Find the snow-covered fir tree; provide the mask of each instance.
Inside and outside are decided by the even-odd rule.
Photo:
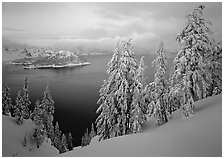
[[[88,128],[87,128],[85,133],[83,137],[82,136],[81,146],[83,147],[89,145],[90,141],[91,141],[90,136],[88,132]]]
[[[179,93],[176,91],[174,90],[177,90],[176,86],[174,82],[174,79],[173,72],[171,73],[170,71],[170,76],[168,82],[168,91],[169,93],[168,98],[169,106],[169,110],[168,110],[170,114],[181,107],[181,102],[180,102],[182,97],[181,97],[180,93]]]
[[[33,140],[35,141],[35,142],[37,146],[38,149],[39,147],[43,142],[45,138],[45,135],[43,131],[43,127],[41,127],[40,125],[34,128]]]
[[[36,101],[34,110],[33,115],[33,120],[35,127],[34,133],[33,135],[33,139],[37,145],[37,148],[39,148],[39,147],[43,142],[46,136],[46,132],[44,128],[43,120],[43,116],[44,110],[41,104],[40,103],[39,99],[38,101]]]
[[[43,124],[43,116],[44,110],[42,106],[43,105],[41,105],[39,100],[37,100],[35,104],[35,107],[33,113],[33,121],[35,125],[39,125]]]
[[[28,113],[30,113],[29,108],[29,106],[31,103],[29,99],[29,94],[28,81],[27,76],[24,81],[23,94],[24,107],[24,111],[25,115],[24,118],[26,119],[30,118],[30,114]]]
[[[144,93],[145,83],[144,70],[146,67],[144,64],[144,57],[142,57],[140,61],[136,76],[135,77],[135,83],[133,99],[132,105],[131,118],[131,124],[132,132],[134,133],[141,132],[142,129],[141,128],[143,124],[147,121],[146,115],[147,109],[145,109],[145,102],[143,99],[145,94]]]
[[[111,121],[110,112],[111,107],[113,110],[113,105],[115,105],[113,97],[114,91],[115,90],[113,90],[116,85],[116,75],[118,72],[119,67],[119,63],[120,55],[118,45],[120,43],[117,43],[116,48],[112,57],[108,64],[109,66],[107,73],[109,76],[108,80],[104,80],[104,82],[99,92],[100,93],[100,97],[97,103],[100,104],[99,108],[97,109],[97,113],[100,113],[97,119],[96,118],[97,135],[101,136],[100,137],[100,141],[102,138],[103,140],[106,139],[110,138]],[[82,143],[84,143],[84,136],[82,139]],[[114,119],[114,118],[112,119],[113,121]]]
[[[10,94],[10,90],[8,86],[9,85],[5,85],[5,88],[3,89],[2,96],[2,114],[4,115],[11,116],[10,109],[13,107]]]
[[[186,26],[177,37],[177,41],[181,44],[181,49],[174,60],[174,69],[173,82],[176,89],[172,90],[171,94],[177,90],[180,90],[181,95],[184,99],[182,105],[182,110],[193,114],[194,105],[194,101],[204,98],[209,94],[208,92],[210,84],[212,83],[212,78],[211,71],[210,73],[206,67],[211,65],[210,55],[212,54],[214,41],[210,30],[208,26],[209,22],[203,17],[203,12],[204,6],[199,6],[198,8],[194,9],[194,11],[187,16],[188,20]],[[183,83],[187,84],[183,87]],[[191,116],[190,114],[186,116]]]
[[[221,71],[222,73],[222,41],[215,43],[214,42],[213,51],[209,58],[210,60],[209,70],[211,73],[211,84],[209,86],[208,92],[208,96],[217,95],[215,94],[220,94],[222,90],[222,76]]]
[[[143,92],[143,101],[145,104],[147,108],[146,111],[147,109],[147,113],[148,117],[152,117],[154,114],[154,106],[155,104],[153,96],[153,91],[155,88],[155,84],[156,83],[152,82],[148,84],[147,84],[144,89]]]
[[[56,122],[54,133],[54,138],[53,142],[55,147],[59,150],[60,150],[61,144],[60,146],[61,136],[61,131],[60,131],[58,122]]]
[[[85,140],[84,142],[84,136],[82,136],[81,141],[81,146],[84,147],[85,145],[84,144]]]
[[[193,98],[190,92],[190,88],[189,90],[190,84],[189,80],[188,78],[187,80],[188,76],[184,76],[183,81],[183,83],[180,88],[182,96],[182,102],[180,102],[185,104],[182,106],[182,110],[184,117],[191,117],[194,113],[194,108],[195,106]]]
[[[94,124],[92,123],[91,127],[91,131],[89,135],[90,137],[90,142],[92,138],[96,136],[96,133],[94,128]]]
[[[98,134],[101,140],[123,135],[130,133],[132,133],[131,118],[131,113],[133,108],[132,106],[135,84],[135,77],[137,73],[138,67],[139,65],[136,59],[135,54],[131,45],[131,39],[124,43],[121,53],[118,48],[118,44],[114,52],[112,58],[109,63],[109,68],[107,71],[109,77],[107,81],[105,81],[100,91],[100,98],[97,103],[100,104],[99,108],[97,109],[97,113],[100,113],[97,119],[96,118],[97,136]]]
[[[73,142],[72,144],[73,138],[71,132],[69,132],[67,137],[67,141],[68,149],[69,151],[73,150]]]
[[[64,153],[68,151],[67,146],[68,146],[66,141],[66,137],[65,134],[63,134],[61,140],[61,146],[59,152],[60,153]]]
[[[51,93],[48,86],[47,85],[45,92],[44,90],[44,95],[41,101],[41,105],[43,106],[44,111],[43,118],[43,122],[47,135],[51,140],[52,142],[54,138],[54,134],[53,119],[54,119],[53,114],[55,109],[54,104],[54,100],[52,98]]]
[[[212,46],[213,42],[208,25],[209,23],[203,16],[203,12],[204,6],[199,6],[198,8],[194,9],[194,11],[187,16],[187,24],[180,34],[178,34],[177,39],[181,46],[181,49],[174,60],[175,69],[174,76],[177,84],[184,81],[180,79],[186,78],[187,82],[189,82],[189,91],[194,101],[205,98],[208,92],[207,91],[209,86],[211,82],[211,74],[205,67],[210,64],[209,56],[212,52]]]
[[[24,121],[24,114],[25,116],[24,109],[24,102],[20,92],[20,90],[17,94],[16,101],[16,105],[14,107],[14,114],[13,114],[16,119],[17,122],[20,126]]]
[[[154,82],[155,87],[154,88],[152,93],[154,100],[150,105],[150,106],[154,107],[154,115],[157,121],[157,124],[160,125],[165,123],[168,122],[169,116],[169,112],[168,95],[167,82],[166,78],[167,64],[167,57],[165,56],[165,52],[163,44],[163,42],[161,42],[160,46],[157,52],[157,57],[152,63],[152,64],[156,69],[155,77]]]

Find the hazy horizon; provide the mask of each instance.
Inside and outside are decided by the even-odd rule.
[[[222,39],[222,7],[221,2],[198,3],[162,2],[158,3],[152,2],[142,2],[138,3],[134,2],[126,2],[120,3],[116,2],[110,3],[85,3],[77,2],[73,3],[69,2],[64,3],[54,2],[37,2],[23,3],[3,2],[2,5],[2,29],[3,43],[9,42],[44,47],[55,47],[71,49],[79,47],[88,48],[95,48],[111,52],[118,40],[133,38],[133,43],[136,51],[141,53],[152,52],[158,48],[160,41],[164,41],[165,46],[168,50],[175,51],[178,49],[178,44],[175,40],[176,36],[186,24],[186,15],[201,4],[205,5],[204,17],[213,23],[210,27],[214,34],[215,39],[218,41]]]

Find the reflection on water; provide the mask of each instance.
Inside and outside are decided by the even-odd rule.
[[[20,66],[10,65],[3,65],[2,69],[3,77],[3,85],[8,84],[11,90],[11,95],[14,100],[18,91],[22,90],[24,77],[25,79],[26,75],[28,78],[30,90],[30,97],[32,104],[33,109],[34,104],[37,99],[41,99],[47,84],[49,84],[52,95],[55,102],[55,115],[54,113],[55,121],[59,121],[60,129],[66,133],[71,130],[74,140],[74,146],[80,145],[82,135],[84,134],[86,128],[91,126],[91,123],[94,122],[97,115],[95,112],[98,106],[96,103],[99,97],[99,93],[98,92],[103,82],[107,77],[106,71],[108,67],[107,65],[112,55],[101,55],[99,56],[89,56],[90,62],[91,60],[91,65],[80,67],[71,68],[53,69],[36,69],[28,70],[24,69]],[[151,66],[152,59],[154,61],[154,56],[147,55],[145,58],[145,63],[148,67],[146,71],[147,78],[146,79],[148,83],[153,80],[154,71]]]

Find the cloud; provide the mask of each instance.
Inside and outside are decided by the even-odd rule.
[[[22,29],[11,28],[7,27],[6,27],[1,28],[6,31],[17,31],[21,32],[22,31],[26,31]]]
[[[19,5],[9,6],[4,8],[3,20],[4,26],[15,26],[29,30],[27,31],[14,28],[3,28],[3,35],[24,43],[41,46],[48,46],[59,47],[67,49],[72,49],[79,46],[87,48],[98,48],[102,50],[112,51],[117,39],[133,37],[134,48],[140,53],[153,52],[158,46],[160,41],[164,41],[166,49],[173,51],[178,50],[178,44],[175,40],[176,36],[186,24],[186,20],[185,16],[201,3],[143,3],[145,2],[138,3],[134,2],[128,3],[124,3],[119,3],[39,3],[35,4],[27,3],[22,3]],[[203,3],[201,4],[205,4],[206,8],[204,12],[205,17],[213,23],[211,29],[214,33],[215,39],[221,40],[222,32],[222,26],[221,3]]]
[[[144,14],[148,16],[150,15],[154,15],[154,11],[151,11],[149,8],[152,3],[136,3],[131,2],[127,3],[122,2],[120,3],[97,3],[96,8],[96,13],[103,18],[120,20],[124,20],[128,17],[142,17]]]
[[[21,45],[22,44],[28,44],[34,46],[46,47],[50,47],[68,50],[73,50],[73,49],[81,47],[86,48],[95,48],[103,50],[103,51],[112,52],[114,48],[117,41],[127,40],[132,37],[133,41],[132,42],[135,50],[137,54],[150,53],[154,48],[155,50],[154,46],[158,47],[157,46],[159,42],[159,38],[153,33],[151,32],[150,32],[142,34],[135,33],[125,36],[105,37],[104,37],[96,39],[82,38],[74,38],[66,37],[55,39],[49,38],[51,39],[28,39],[20,40]]]

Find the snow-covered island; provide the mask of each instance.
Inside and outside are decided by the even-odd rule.
[[[90,65],[90,62],[85,59],[82,58],[82,59],[77,55],[75,53],[68,51],[58,51],[50,54],[43,54],[38,57],[27,57],[20,59],[15,60],[8,62],[8,64],[23,65],[24,69],[42,69],[55,68],[59,68],[72,67],[81,66]]]
[[[90,65],[90,62],[83,62],[81,63],[76,63],[78,64],[72,63],[61,65],[54,65],[56,64],[48,65],[31,65],[33,64],[26,66],[22,67],[25,69],[40,69],[55,68],[55,69],[60,68],[70,67],[81,66]]]

